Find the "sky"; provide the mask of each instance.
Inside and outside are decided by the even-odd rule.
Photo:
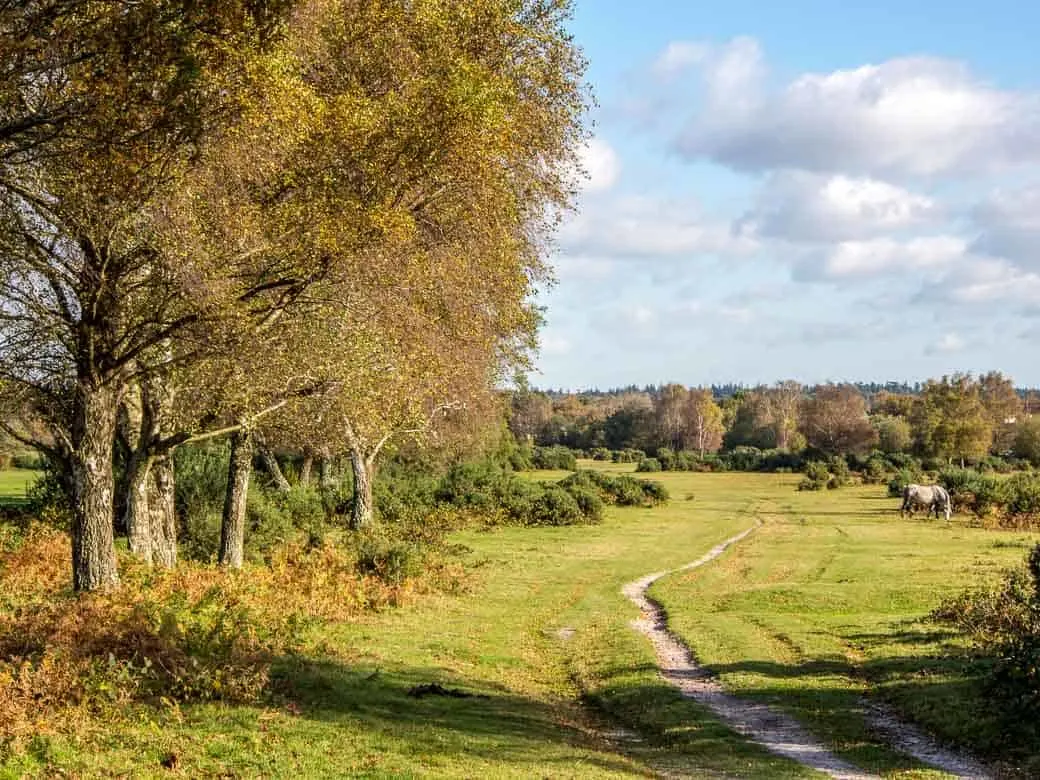
[[[1040,5],[1017,0],[874,1],[856,4],[810,0],[704,3],[657,0],[578,0],[571,30],[589,61],[588,79],[598,104],[590,116],[592,136],[581,154],[587,174],[577,208],[559,231],[552,261],[557,283],[538,297],[547,310],[532,386],[577,389],[653,384],[769,383],[790,377],[804,382],[917,380],[959,371],[1001,370],[1021,385],[1040,386],[1040,164]]]

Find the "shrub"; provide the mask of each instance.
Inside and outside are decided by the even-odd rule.
[[[984,689],[993,706],[992,710],[1003,723],[1002,732],[1015,734],[1019,741],[1035,744],[1040,735],[1040,629],[1040,545],[1036,545],[1029,555],[1025,566],[1008,572],[995,588],[970,591],[945,600],[930,615],[931,619],[956,626],[974,642],[976,652],[992,661]]]
[[[662,471],[662,463],[656,458],[645,458],[640,461],[636,468],[636,472],[643,472],[647,473],[652,472],[658,472]]]
[[[637,463],[647,457],[644,451],[636,449],[626,448],[627,449],[613,452],[613,461],[616,463]]]
[[[604,503],[597,490],[591,487],[575,485],[567,488],[567,492],[575,499],[586,523],[597,523],[602,522],[604,510]]]
[[[528,521],[528,525],[561,526],[578,524],[584,521],[585,517],[580,506],[574,496],[565,489],[556,485],[547,485],[541,495],[533,501]]]
[[[559,445],[550,447],[535,447],[532,459],[535,468],[540,469],[567,470],[574,471],[577,466],[577,460],[574,452],[568,448]]]
[[[609,449],[602,447],[597,447],[592,449],[591,454],[592,459],[596,461],[611,461],[613,454]]]
[[[868,484],[883,484],[888,478],[889,473],[886,462],[881,458],[875,457],[871,457],[864,465],[862,472],[864,482]]]
[[[818,461],[810,461],[805,464],[805,477],[798,483],[798,490],[802,491],[819,490],[829,486],[832,476],[825,463]]]
[[[756,471],[761,463],[762,457],[762,452],[758,448],[747,446],[739,446],[726,454],[725,458],[730,469],[736,471]]]
[[[920,480],[921,476],[919,472],[904,468],[899,470],[888,483],[888,495],[892,497],[902,497],[904,491],[907,485],[916,483]]]

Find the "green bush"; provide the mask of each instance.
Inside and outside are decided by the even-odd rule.
[[[602,523],[604,511],[604,503],[599,493],[595,488],[575,485],[567,488],[567,492],[574,498],[584,518],[584,522],[591,523]]]
[[[821,490],[829,486],[832,476],[826,464],[820,461],[808,461],[804,467],[805,475],[798,485],[798,490],[803,491],[810,491]]]
[[[591,454],[592,459],[596,461],[608,461],[612,460],[613,453],[609,449],[602,447],[597,447],[592,449]]]
[[[762,461],[762,451],[757,448],[749,446],[738,446],[724,456],[730,470],[737,471],[757,471]]]
[[[574,471],[577,467],[577,459],[575,453],[568,448],[559,445],[550,447],[535,447],[532,459],[535,469],[560,470],[567,470]]]
[[[899,470],[888,483],[888,495],[892,497],[897,497],[901,498],[907,485],[917,483],[921,478],[920,472],[904,468]]]
[[[645,458],[640,461],[636,468],[636,472],[644,473],[657,472],[661,472],[663,469],[661,461],[656,458]]]
[[[1040,738],[1040,612],[1040,545],[1036,545],[1030,553],[1024,566],[1008,572],[995,588],[970,591],[945,600],[930,616],[935,621],[955,625],[974,642],[976,654],[989,660],[985,691],[996,717],[1002,721],[1002,733],[1013,735],[1015,743],[1036,744]],[[1000,746],[1004,753],[1005,743]]]
[[[865,464],[862,470],[863,481],[868,484],[882,484],[887,481],[889,473],[885,460],[877,457],[871,457]]]
[[[644,451],[636,449],[626,448],[626,449],[613,452],[613,462],[618,463],[637,463],[647,457]]]
[[[532,502],[530,517],[529,515],[527,525],[559,526],[580,524],[585,521],[585,517],[577,500],[571,493],[557,485],[548,485],[543,490],[542,494]]]

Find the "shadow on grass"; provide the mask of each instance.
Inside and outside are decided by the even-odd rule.
[[[584,765],[593,764],[605,770],[631,773],[634,766],[620,758],[611,759],[602,739],[574,724],[563,706],[554,708],[551,703],[520,696],[493,682],[449,677],[443,669],[410,668],[387,671],[371,668],[350,667],[332,660],[291,657],[278,662],[273,671],[274,692],[304,718],[373,733],[407,743],[427,757],[457,760],[460,755],[513,765],[547,762],[552,747],[578,747],[602,752],[580,756]],[[433,682],[442,687],[442,693],[415,697],[408,692]],[[444,688],[470,695],[462,696],[443,695]]]

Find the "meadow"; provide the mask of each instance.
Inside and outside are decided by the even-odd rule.
[[[1031,536],[973,528],[962,515],[951,524],[899,519],[896,501],[880,485],[811,493],[795,492],[798,475],[669,473],[656,475],[672,491],[670,504],[656,509],[610,508],[605,523],[592,527],[510,528],[456,533],[451,539],[470,572],[459,592],[417,596],[404,606],[347,622],[306,628],[299,650],[277,660],[271,700],[263,708],[214,704],[128,707],[117,722],[87,721],[76,734],[42,735],[0,764],[0,776],[71,774],[79,776],[524,777],[632,777],[660,775],[790,778],[817,776],[744,740],[659,679],[650,644],[629,627],[637,611],[619,592],[624,584],[647,573],[681,566],[720,541],[762,521],[753,534],[707,567],[663,578],[650,593],[667,608],[670,624],[732,691],[768,702],[797,716],[842,757],[887,777],[942,777],[886,747],[865,726],[861,697],[875,697],[948,739],[993,752],[993,734],[972,725],[979,693],[975,670],[957,655],[957,639],[922,619],[946,595],[997,576],[1004,567],[1019,563],[1033,541]]]

